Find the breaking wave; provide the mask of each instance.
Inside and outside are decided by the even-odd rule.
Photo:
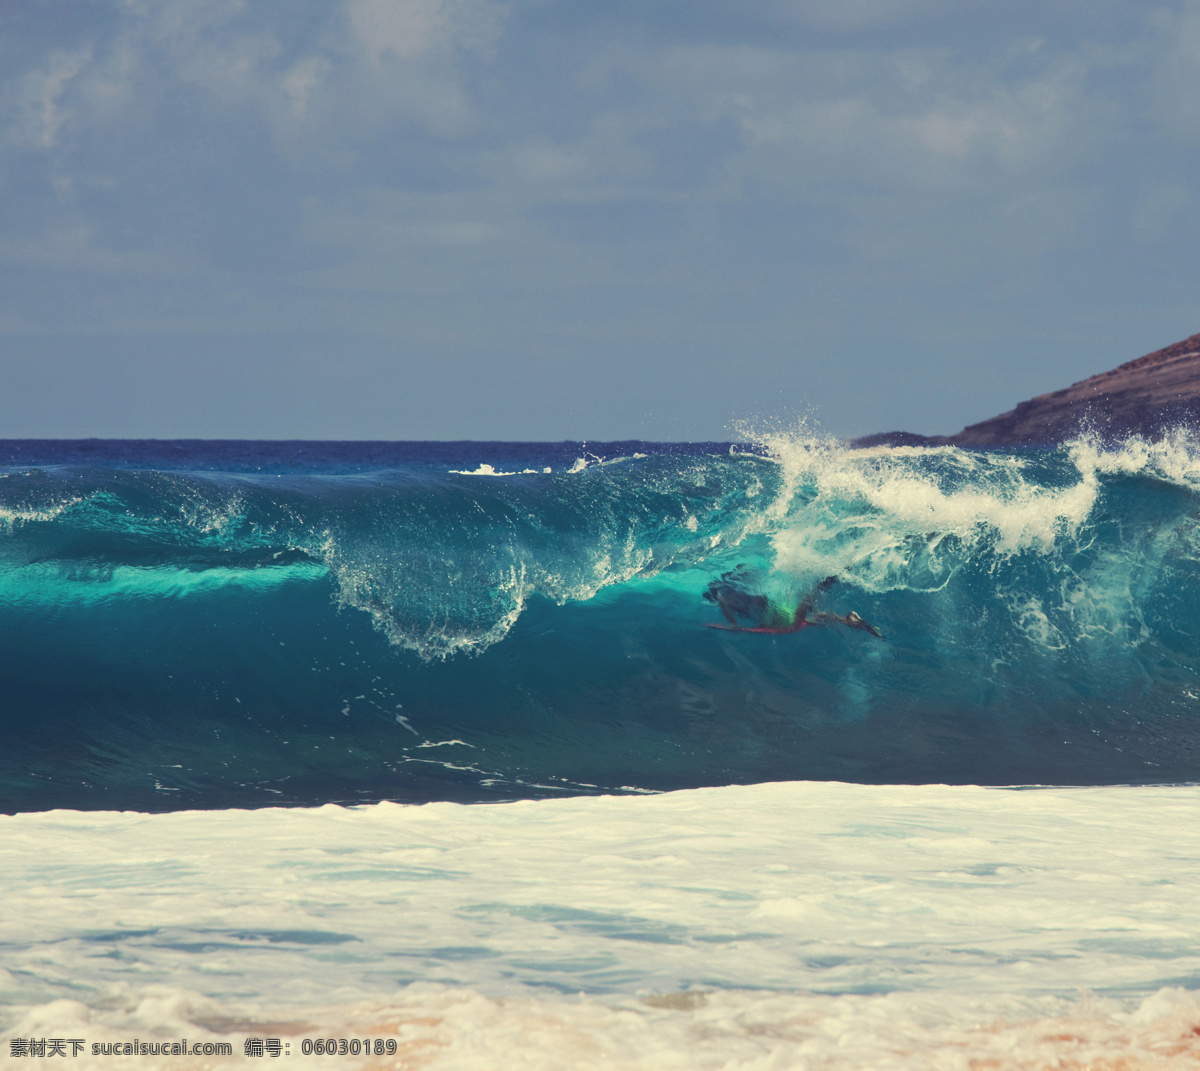
[[[1085,437],[1053,451],[970,452],[948,447],[853,450],[799,428],[755,437],[755,444],[397,444],[389,456],[376,444],[241,444],[93,444],[86,458],[60,444],[19,444],[0,473],[0,637],[8,746],[0,763],[0,801],[6,808],[135,806],[141,809],[357,799],[477,799],[803,778],[898,782],[1095,783],[1195,780],[1198,760],[1200,581],[1196,498],[1200,448],[1188,435],[1107,446]],[[821,610],[860,613],[888,638],[833,626],[774,637],[704,628],[724,619],[702,595],[713,579],[740,566],[759,597],[793,605],[826,576],[838,579],[821,597]]]

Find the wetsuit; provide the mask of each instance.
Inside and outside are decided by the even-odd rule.
[[[774,603],[766,595],[750,593],[746,586],[754,581],[754,573],[742,564],[708,585],[702,597],[718,606],[728,623],[735,628],[739,628],[739,617],[753,622],[751,627],[781,632],[799,631],[806,627],[835,622],[866,631],[879,638],[883,638],[879,630],[851,611],[844,617],[826,613],[814,613],[815,604],[819,596],[837,582],[837,576],[828,576],[818,583],[797,606]]]

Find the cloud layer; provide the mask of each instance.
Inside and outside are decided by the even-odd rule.
[[[218,434],[377,437],[722,436],[730,420],[815,406],[830,429],[849,434],[893,426],[945,432],[1200,328],[1193,262],[1200,123],[1200,2],[1151,9],[1112,0],[950,4],[941,0],[756,0],[734,6],[703,0],[509,0],[155,0],[11,0],[0,17],[0,329],[28,396],[0,404],[1,434]],[[292,391],[287,406],[232,406],[192,388],[234,351],[256,366],[237,382],[253,395],[280,379],[321,385]],[[28,405],[64,379],[125,384],[98,412],[96,393],[59,392],[51,412]]]

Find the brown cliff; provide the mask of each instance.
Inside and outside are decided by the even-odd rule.
[[[853,441],[855,445],[952,445],[970,448],[1049,444],[1069,439],[1087,426],[1109,440],[1135,434],[1153,438],[1181,424],[1200,425],[1200,333],[1185,340],[1059,390],[1022,402],[1013,410],[970,426],[951,436],[923,437],[901,432],[870,436]]]

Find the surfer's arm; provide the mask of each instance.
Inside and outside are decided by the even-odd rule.
[[[882,632],[877,628],[862,618],[855,611],[850,611],[845,617],[839,619],[846,625],[851,628],[866,631],[876,638],[884,639]]]
[[[819,597],[837,582],[837,576],[828,576],[822,580],[809,592],[802,599],[797,609],[797,619],[805,619],[812,612]]]

